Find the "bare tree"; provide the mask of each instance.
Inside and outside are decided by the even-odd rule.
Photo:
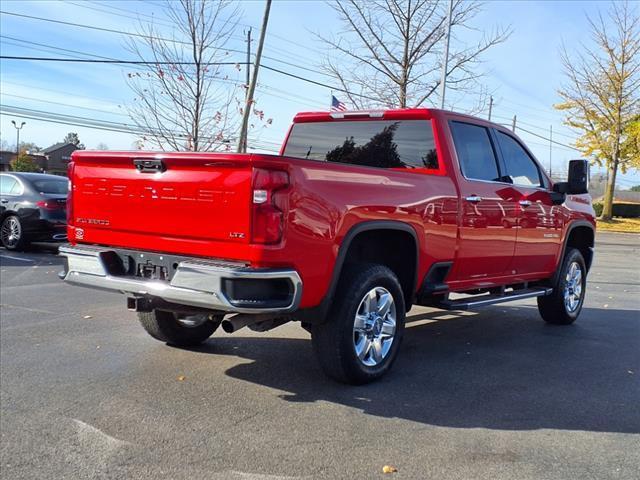
[[[563,48],[562,57],[567,82],[558,92],[564,101],[554,107],[567,113],[565,123],[581,133],[575,145],[586,156],[592,157],[597,164],[606,166],[608,173],[608,181],[605,193],[602,218],[609,221],[612,216],[612,207],[617,173],[620,168],[624,172],[631,167],[640,168],[640,14],[627,2],[621,3],[613,2],[606,22],[601,13],[594,19],[590,19],[592,46],[582,46],[580,52],[569,52]]]
[[[374,106],[397,107],[420,106],[426,103],[433,104],[440,84],[448,5],[437,0],[339,0],[329,5],[336,11],[344,27],[338,38],[317,35],[329,48],[333,55],[322,64],[324,71],[338,81],[343,89],[351,92],[346,94],[350,102],[357,108],[365,108]],[[507,29],[495,29],[470,47],[458,48],[455,41],[451,46],[447,76],[447,89],[467,92],[481,89],[478,79],[483,75],[478,69],[482,54],[492,47],[506,40],[511,32]],[[481,4],[474,1],[455,0],[452,7],[451,24],[452,38],[455,39],[455,29],[462,27],[470,30],[470,21],[480,12]]]
[[[135,94],[134,103],[128,108],[129,114],[138,128],[145,132],[144,141],[164,150],[210,151],[230,148],[229,135],[236,130],[238,116],[235,105],[236,83],[229,78],[230,67],[222,64],[229,62],[228,52],[224,49],[235,29],[239,12],[228,0],[167,0],[165,8],[167,18],[174,27],[171,37],[164,37],[153,23],[141,22],[138,36],[129,38],[127,46],[141,60],[150,62],[140,71],[128,74],[128,82]]]

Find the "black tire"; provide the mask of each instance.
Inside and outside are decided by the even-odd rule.
[[[171,345],[182,347],[193,346],[200,344],[207,340],[215,331],[221,323],[222,316],[206,315],[206,321],[203,317],[200,322],[189,327],[188,322],[180,321],[178,315],[174,312],[159,310],[155,310],[151,312],[139,312],[138,315],[139,320],[143,327],[153,338]]]
[[[28,246],[29,242],[26,236],[21,222],[18,216],[14,215],[9,215],[4,218],[0,225],[0,240],[3,246],[8,250],[12,250],[19,251],[24,249]],[[17,238],[15,237],[17,231]]]
[[[586,279],[587,271],[584,259],[580,251],[576,249],[569,249],[565,254],[557,280],[552,293],[548,296],[538,297],[537,301],[539,311],[542,317],[547,323],[559,325],[568,325],[573,323],[578,317],[581,311],[584,301],[586,290]],[[576,307],[571,309],[565,300],[565,291],[568,287],[568,277],[574,263],[580,270],[580,295]],[[568,291],[573,292],[572,287]]]
[[[396,276],[389,268],[379,265],[365,264],[348,266],[340,279],[335,298],[325,323],[314,325],[312,329],[312,343],[321,367],[328,376],[342,383],[355,384],[363,384],[371,382],[383,376],[391,367],[398,354],[404,332],[405,316],[405,302],[400,284]],[[380,292],[385,290],[392,295],[395,311],[395,331],[389,347],[379,364],[372,366],[365,365],[366,358],[361,360],[356,353],[355,343],[361,334],[354,331],[354,324],[358,310],[363,304],[365,295],[377,288]],[[382,334],[381,316],[376,327],[378,334]]]

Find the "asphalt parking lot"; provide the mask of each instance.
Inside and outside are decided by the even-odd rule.
[[[144,332],[119,295],[71,287],[57,280],[61,262],[53,249],[40,247],[21,254],[0,250],[0,472],[3,479],[69,478],[214,479],[376,478],[459,479],[640,479],[640,236],[599,233],[595,265],[589,279],[586,307],[576,325],[565,327],[544,325],[532,300],[495,306],[462,315],[422,308],[412,310],[400,357],[391,374],[376,384],[360,387],[341,386],[325,378],[316,364],[306,331],[291,324],[261,335],[245,329],[231,336],[218,331],[204,346],[190,351],[175,349],[154,340]],[[383,464],[397,467],[398,473],[382,475]]]

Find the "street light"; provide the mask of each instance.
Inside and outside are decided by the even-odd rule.
[[[17,124],[13,119],[11,122],[16,129],[17,133],[16,153],[19,157],[20,152],[19,151],[19,145],[20,131],[24,126],[27,122],[22,121],[20,125],[19,128]]]

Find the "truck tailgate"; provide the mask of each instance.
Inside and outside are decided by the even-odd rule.
[[[191,243],[195,241],[245,243],[249,242],[252,173],[250,155],[203,153],[178,153],[158,154],[130,152],[96,152],[85,151],[74,153],[72,170],[73,184],[70,226],[79,232],[74,232],[75,240],[86,241],[108,237],[99,231],[109,231],[108,239],[113,245],[132,246],[128,239],[149,237],[149,250],[153,250],[154,238],[170,239],[174,245],[179,245],[181,240]]]

